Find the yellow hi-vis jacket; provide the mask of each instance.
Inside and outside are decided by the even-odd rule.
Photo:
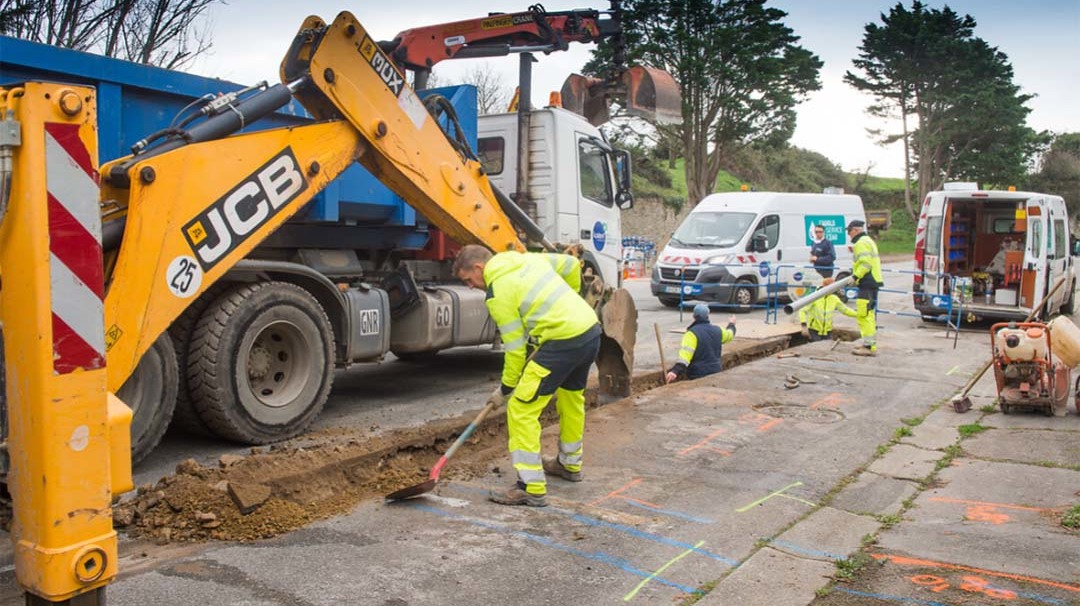
[[[821,335],[828,335],[832,329],[832,319],[835,312],[839,311],[848,317],[857,317],[857,312],[846,306],[837,295],[830,294],[799,310],[799,319],[801,324],[806,324],[809,330]]]
[[[526,345],[531,337],[538,346],[548,341],[569,339],[581,335],[598,323],[597,315],[590,305],[580,297],[574,285],[581,286],[580,261],[570,256],[563,255],[505,252],[494,255],[486,264],[483,273],[487,291],[486,305],[499,330],[504,346],[503,385],[510,388],[517,386],[524,368],[526,356]]]
[[[853,241],[853,253],[854,259],[853,272],[856,282],[859,286],[881,286],[883,281],[878,250],[875,242],[864,232],[857,235]],[[868,274],[876,284],[870,285],[865,279]]]

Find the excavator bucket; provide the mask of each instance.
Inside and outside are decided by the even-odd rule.
[[[593,125],[603,124],[610,119],[609,104],[616,99],[626,108],[629,114],[657,124],[674,124],[682,121],[681,95],[677,84],[668,72],[650,67],[636,66],[627,70],[614,82],[573,74],[564,82],[561,92],[563,107],[583,116]]]
[[[603,328],[600,351],[597,358],[600,398],[607,400],[631,396],[631,373],[633,365],[637,328],[637,311],[632,297],[625,288],[613,290],[601,309],[601,320]]]

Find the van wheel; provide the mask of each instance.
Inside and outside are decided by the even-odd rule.
[[[321,411],[330,391],[334,362],[334,336],[326,313],[314,297],[295,285],[281,281],[239,285],[223,293],[204,313],[197,324],[190,344],[187,373],[190,396],[200,417],[211,431],[224,438],[247,444],[262,444],[288,439],[302,432]]]
[[[737,311],[748,312],[756,302],[758,287],[756,283],[746,278],[740,278],[734,283],[731,302],[736,306]]]
[[[133,372],[116,395],[134,411],[130,429],[131,441],[131,457],[132,465],[139,463],[155,448],[162,438],[172,418],[174,409],[179,381],[177,362],[172,340],[167,333],[163,333],[143,355]]]
[[[681,301],[677,298],[667,297],[658,297],[659,302],[665,307],[672,308],[678,308]]]

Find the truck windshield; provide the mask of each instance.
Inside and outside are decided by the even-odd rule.
[[[696,212],[690,214],[675,232],[671,241],[674,245],[695,248],[721,248],[733,246],[739,242],[750,226],[756,214],[752,213],[722,212]]]

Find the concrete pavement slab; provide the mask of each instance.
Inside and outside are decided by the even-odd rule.
[[[1052,463],[1056,465],[1080,467],[1080,432],[1066,431],[990,429],[964,440],[963,445],[964,451],[974,457],[1039,464]]]
[[[1080,582],[1080,537],[1059,525],[1061,512],[1076,503],[1076,494],[1080,487],[1080,472],[1063,469],[1053,469],[1021,464],[989,462],[963,458],[939,474],[940,485],[919,495],[912,508],[905,513],[905,522],[882,533],[879,546],[887,552],[1070,583]]]
[[[913,435],[905,437],[901,440],[901,444],[909,444],[927,450],[942,450],[955,443],[959,440],[959,435],[955,427],[949,426],[934,425],[925,422],[911,429]]]
[[[904,502],[918,491],[918,486],[915,482],[881,476],[873,473],[863,473],[851,484],[845,487],[831,502],[831,506],[858,514],[889,515],[899,512]]]
[[[876,532],[881,524],[875,518],[850,513],[831,507],[823,507],[806,518],[770,542],[772,547],[794,556],[834,561],[846,558],[861,547],[863,538]]]
[[[934,470],[937,461],[944,456],[942,452],[926,450],[905,444],[896,444],[886,454],[872,463],[867,471],[888,477],[911,480],[920,480],[927,477]]]
[[[703,606],[719,606],[733,604],[744,606],[804,606],[814,599],[816,589],[826,584],[836,568],[832,562],[793,556],[770,548],[762,548],[733,573],[722,581],[704,598],[697,603]]]
[[[226,582],[188,578],[174,573],[154,571],[141,576],[140,585],[115,584],[106,590],[109,606],[134,606],[184,604],[196,605],[229,604],[237,606],[275,606],[281,602],[260,599],[253,590]],[[303,602],[297,602],[298,606]]]
[[[1071,403],[1068,408],[1068,414],[1063,417],[1053,417],[1040,413],[1026,412],[1022,411],[1008,414],[997,413],[988,415],[982,419],[981,424],[991,427],[1003,429],[1042,429],[1058,431],[1067,431],[1080,432],[1080,417]]]

